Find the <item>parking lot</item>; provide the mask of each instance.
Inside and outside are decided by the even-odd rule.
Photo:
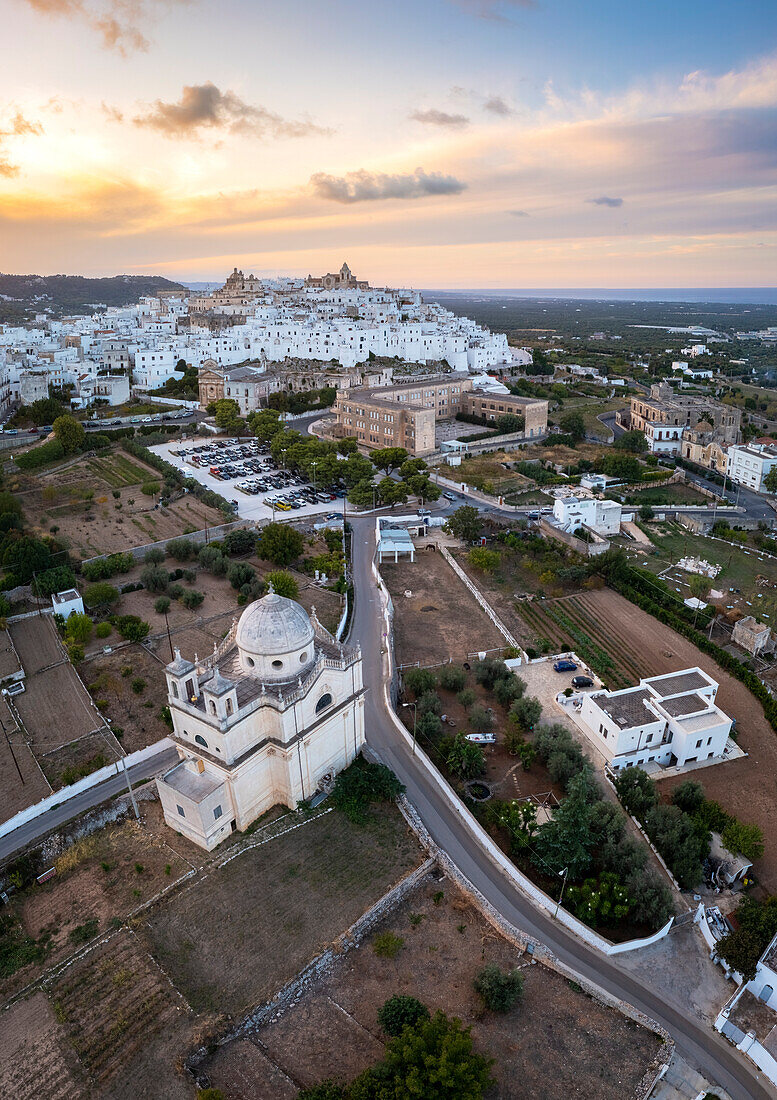
[[[327,518],[340,519],[343,507],[343,491],[326,486],[315,486],[302,475],[279,466],[272,458],[269,447],[253,439],[242,440],[218,438],[211,442],[193,441],[178,441],[156,445],[149,448],[187,475],[233,502],[240,518],[256,520],[322,514]]]

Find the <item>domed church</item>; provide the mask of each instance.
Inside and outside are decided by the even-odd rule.
[[[270,590],[265,596],[249,605],[208,659],[186,660],[176,648],[174,660],[166,667],[168,699],[180,761],[156,780],[167,824],[210,851],[232,831],[242,830],[276,803],[292,807],[328,786],[335,774],[353,762],[364,741],[362,662],[360,649],[338,643],[319,623],[314,608],[310,616],[299,604]]]

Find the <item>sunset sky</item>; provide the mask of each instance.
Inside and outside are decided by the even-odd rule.
[[[304,274],[338,269],[343,260],[371,283],[428,287],[610,287],[755,286],[777,284],[777,3],[773,0],[588,0],[337,0],[1,0],[4,96],[0,102],[0,271],[28,273],[150,273],[195,280],[221,279],[235,265],[260,274]]]

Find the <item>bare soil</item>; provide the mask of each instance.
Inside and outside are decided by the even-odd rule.
[[[9,628],[10,635],[26,674],[28,677],[51,664],[64,658],[65,654],[55,627],[50,616],[35,616],[12,623]]]
[[[357,828],[335,810],[264,845],[251,848],[185,891],[177,894],[148,918],[147,931],[152,951],[195,1010],[238,1013],[268,998],[378,899],[393,884],[421,861],[417,842],[394,806],[377,809],[367,824]]]
[[[140,644],[133,644],[84,662],[78,667],[96,702],[100,702],[102,714],[110,721],[125,752],[130,753],[154,743],[169,734],[170,730],[160,716],[161,707],[167,703],[167,692],[163,666],[169,661],[169,651],[162,649],[160,644],[160,658],[156,657]],[[135,679],[144,681],[145,686],[139,694],[133,690],[132,683]],[[209,652],[213,642],[203,652]],[[123,676],[124,668],[131,670]]]
[[[25,1000],[21,1000],[4,1012],[0,1029],[0,1094],[20,1100],[79,1100],[87,1095],[85,1076],[68,1042],[65,1029],[57,1020],[51,1007],[43,993],[39,992]]]
[[[137,459],[117,450],[105,456],[83,458],[65,469],[40,474],[28,480],[31,487],[22,497],[28,524],[42,534],[48,534],[53,526],[58,528],[57,535],[83,558],[122,550],[217,525],[224,521],[220,512],[203,504],[190,494],[185,494],[165,508],[155,508],[157,497],[141,493],[141,483],[162,482],[159,472]],[[113,491],[120,493],[118,498],[113,497]]]
[[[469,654],[505,646],[504,639],[460,579],[438,552],[426,551],[415,562],[381,563],[381,574],[391,594],[394,605],[394,640],[396,657],[399,664],[419,662],[423,665],[443,663],[450,658],[464,659]],[[404,596],[405,590],[413,594],[408,598]]]
[[[491,1100],[534,1097],[544,1100],[567,1100],[571,1096],[618,1100],[630,1096],[662,1048],[658,1037],[584,994],[572,983],[541,965],[534,965],[491,926],[452,883],[433,879],[420,886],[382,925],[403,939],[403,946],[394,959],[379,958],[368,943],[337,960],[327,974],[281,1016],[257,1032],[253,1042],[264,1058],[258,1059],[249,1054],[248,1039],[221,1047],[206,1067],[211,1079],[233,1100],[265,1100],[294,1093],[274,1092],[268,1086],[266,1059],[301,1087],[329,1077],[346,1082],[379,1059],[386,1039],[377,1022],[377,1009],[393,994],[415,995],[431,1009],[460,1017],[471,1028],[476,1050],[494,1059]],[[506,969],[519,966],[525,979],[521,1002],[504,1016],[486,1011],[472,985],[476,975],[489,962]]]

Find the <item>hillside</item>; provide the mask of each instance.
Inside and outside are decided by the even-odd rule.
[[[0,273],[0,320],[22,320],[33,310],[51,309],[58,313],[91,311],[95,305],[118,306],[134,303],[143,295],[152,295],[164,290],[182,290],[182,285],[158,276],[136,275],[122,275],[104,278],[88,278],[72,275],[39,276],[35,275],[14,275]]]

